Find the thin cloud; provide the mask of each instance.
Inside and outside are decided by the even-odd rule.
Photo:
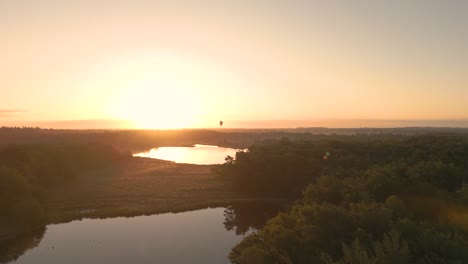
[[[0,117],[21,117],[20,113],[28,112],[25,110],[20,110],[4,109],[0,109]]]

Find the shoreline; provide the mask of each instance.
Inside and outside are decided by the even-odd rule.
[[[0,235],[0,242],[4,242],[45,227],[50,224],[59,224],[88,218],[93,219],[100,219],[118,217],[130,217],[183,212],[215,207],[227,207],[233,204],[259,202],[282,204],[291,203],[289,200],[271,197],[250,197],[237,194],[230,191],[226,183],[213,174],[212,169],[215,165],[200,165],[177,163],[170,161],[137,157],[132,157],[129,162],[120,166],[104,168],[76,178],[74,181],[63,185],[47,194],[46,200],[47,212],[47,219],[44,225],[34,227],[23,232],[5,235]]]

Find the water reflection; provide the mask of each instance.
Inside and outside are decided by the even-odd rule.
[[[158,215],[133,217],[129,218],[87,219],[61,224],[48,225],[45,235],[43,231],[25,236],[0,244],[0,263],[19,263],[23,264],[32,263],[45,263],[49,264],[62,263],[78,264],[85,263],[208,263],[229,263],[227,256],[231,248],[250,232],[261,228],[267,220],[277,214],[281,207],[274,203],[245,202],[230,205],[226,208],[211,208],[175,214],[171,213]]]
[[[283,209],[284,209],[282,205],[277,203],[257,202],[249,202],[247,203],[239,203],[233,204],[227,207],[224,212],[224,225],[227,230],[234,230],[237,235],[241,235],[245,234],[250,231],[254,230],[258,230],[262,228],[266,223],[269,219],[275,216]]]
[[[38,246],[45,233],[45,228],[34,232],[33,232],[16,237],[16,238],[0,242],[0,263],[8,263],[16,260],[27,251],[34,248]]]
[[[236,152],[240,150],[236,149],[219,147],[218,146],[206,145],[195,144],[194,147],[160,147],[149,150],[151,151],[134,154],[133,156],[141,157],[145,157],[166,160],[174,161],[178,163],[184,163],[204,165],[217,164],[224,163],[226,156],[235,156]]]

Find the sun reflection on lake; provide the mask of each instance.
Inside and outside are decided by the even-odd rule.
[[[206,145],[196,144],[192,147],[161,147],[152,149],[149,151],[135,154],[132,156],[140,157],[144,157],[151,158],[174,161],[178,163],[186,163],[204,165],[214,164],[218,164],[223,163],[226,156],[235,156],[236,152],[241,150],[237,149],[220,147],[211,145]]]

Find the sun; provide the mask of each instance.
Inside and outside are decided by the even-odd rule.
[[[200,58],[169,53],[156,53],[132,54],[126,56],[120,55],[100,66],[96,72],[104,72],[94,79],[104,80],[96,83],[101,87],[107,87],[104,109],[105,115],[113,119],[123,119],[134,124],[133,128],[144,129],[162,129],[197,128],[213,126],[213,119],[219,120],[217,116],[225,109],[222,98],[227,87],[239,87],[231,76],[220,66]]]
[[[116,103],[112,114],[114,117],[131,121],[135,124],[135,128],[144,129],[165,129],[188,128],[194,127],[198,122],[198,115],[200,111],[200,105],[196,93],[180,81],[151,78],[131,83],[120,95]]]

